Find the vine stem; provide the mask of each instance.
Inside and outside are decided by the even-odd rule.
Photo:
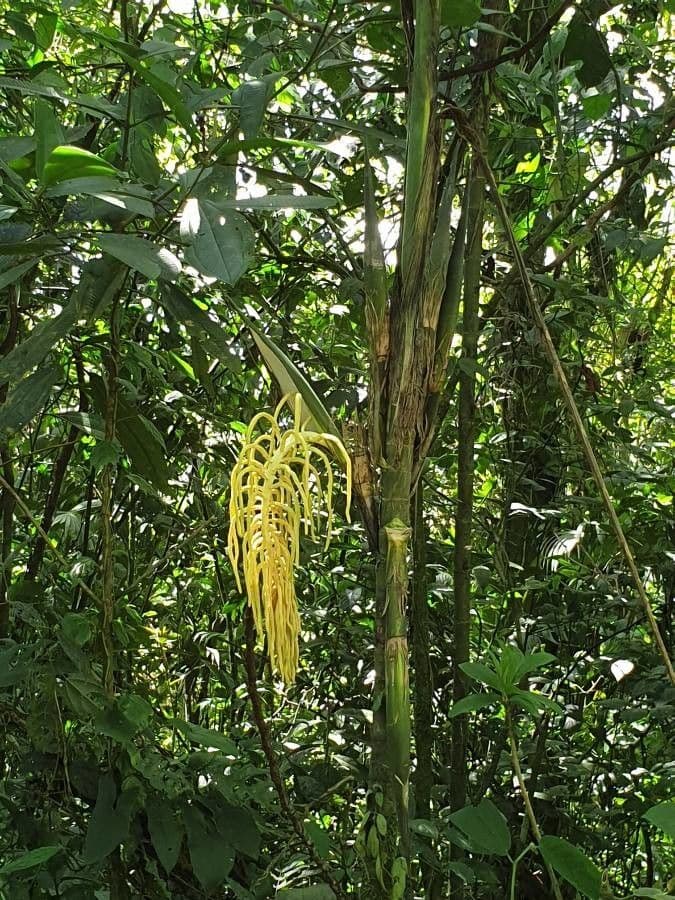
[[[510,709],[506,704],[505,711],[507,731],[510,748],[513,770],[516,777],[532,833],[538,846],[541,842],[542,835],[538,825],[527,786],[521,769],[515,732]],[[563,900],[561,890],[555,874],[549,864],[544,860],[545,866],[550,879],[553,892],[556,900]]]
[[[320,870],[325,881],[330,887],[338,900],[345,897],[329,869],[327,861],[320,857],[311,841],[307,838],[303,823],[288,794],[281,773],[277,756],[272,745],[270,729],[264,714],[263,707],[257,684],[258,679],[255,656],[255,631],[252,610],[247,604],[244,616],[245,636],[245,653],[246,685],[252,709],[253,719],[259,734],[263,751],[268,765],[270,776],[283,812],[287,815],[298,838],[316,865]]]

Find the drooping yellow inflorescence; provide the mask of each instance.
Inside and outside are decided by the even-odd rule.
[[[299,563],[301,531],[315,539],[320,528],[322,508],[326,511],[326,549],[331,539],[333,478],[329,452],[343,463],[346,473],[346,513],[348,521],[351,498],[351,460],[343,444],[335,435],[308,430],[303,427],[301,395],[284,397],[273,414],[261,413],[255,416],[248,426],[238,460],[231,474],[230,516],[228,551],[239,589],[242,589],[239,571],[240,558],[244,577],[244,583],[258,634],[267,633],[269,654],[273,665],[286,683],[294,681],[298,666],[300,622],[295,594],[294,569]],[[291,398],[294,406],[293,428],[284,429],[278,420],[284,406]],[[325,471],[326,489],[322,485],[321,468]]]

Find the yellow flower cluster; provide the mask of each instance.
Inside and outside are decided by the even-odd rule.
[[[346,473],[347,520],[351,501],[351,461],[346,449],[336,436],[304,429],[302,419],[302,400],[300,394],[283,398],[273,414],[261,413],[255,416],[248,426],[238,460],[232,472],[229,515],[228,553],[240,591],[239,562],[241,558],[245,586],[258,634],[267,633],[269,653],[272,664],[286,683],[293,682],[298,668],[300,622],[295,594],[294,569],[299,563],[301,530],[315,540],[319,529],[322,507],[326,510],[326,549],[330,542],[333,513],[332,503],[333,475],[327,451],[343,463]],[[279,419],[284,406],[292,398],[294,407],[293,428],[284,429]],[[326,490],[323,489],[320,468],[326,473]]]

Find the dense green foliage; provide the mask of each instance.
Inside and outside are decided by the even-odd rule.
[[[377,545],[366,506],[347,524],[337,475],[334,535],[329,551],[305,537],[296,586],[303,628],[297,683],[278,684],[253,633],[226,554],[229,478],[247,421],[298,388],[326,431],[337,425],[355,458],[362,426],[374,427],[367,299],[373,265],[363,264],[365,209],[377,214],[388,266],[384,289],[396,298],[404,168],[415,144],[406,97],[418,71],[405,58],[427,0],[384,3],[316,0],[154,3],[2,0],[0,16],[0,898],[38,898],[368,897],[381,881],[392,896],[490,898],[669,897],[675,875],[673,778],[675,693],[542,349],[491,188],[483,186],[477,352],[472,359],[461,305],[450,329],[449,364],[414,499],[410,589],[413,727],[409,875],[380,869],[393,824],[370,771],[370,725],[384,699],[373,687]],[[475,124],[671,659],[675,635],[675,371],[672,292],[673,0],[488,3],[442,0],[437,59],[441,170],[447,177],[462,113]],[[452,667],[458,632],[454,581],[459,448],[473,475],[469,530],[470,661]],[[472,174],[459,158],[447,240],[458,236]],[[466,298],[473,223],[468,217]],[[465,739],[466,761],[452,753]]]

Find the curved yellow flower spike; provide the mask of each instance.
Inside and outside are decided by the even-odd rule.
[[[333,476],[328,451],[343,463],[346,473],[346,515],[349,522],[352,480],[350,456],[337,436],[304,429],[302,421],[302,400],[300,394],[294,396],[293,428],[283,430],[278,418],[291,395],[284,397],[273,414],[260,413],[252,419],[246,432],[238,460],[232,472],[229,514],[228,554],[233,567],[238,587],[242,590],[238,566],[241,558],[245,587],[258,635],[267,634],[270,660],[286,684],[294,681],[298,666],[300,622],[295,595],[294,570],[299,563],[301,530],[315,540],[320,527],[321,509],[326,506],[326,549],[331,539]],[[325,471],[327,488],[324,492],[319,467]]]

